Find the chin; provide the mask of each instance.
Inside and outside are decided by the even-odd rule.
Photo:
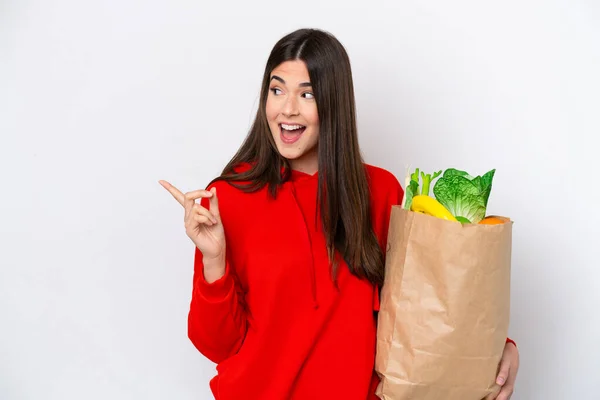
[[[278,148],[279,152],[281,156],[289,160],[294,160],[300,158],[302,154],[301,152],[284,148]]]

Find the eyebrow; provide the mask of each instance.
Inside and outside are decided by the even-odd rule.
[[[285,80],[284,80],[280,77],[276,75],[271,76],[271,80],[276,80],[282,83],[282,84],[286,84]],[[299,84],[299,87],[312,87],[312,84],[309,82],[303,82]]]

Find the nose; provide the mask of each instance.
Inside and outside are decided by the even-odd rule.
[[[293,96],[288,96],[286,99],[282,109],[282,114],[287,117],[289,116],[293,116],[298,115],[299,111],[298,110],[298,104],[297,99]]]

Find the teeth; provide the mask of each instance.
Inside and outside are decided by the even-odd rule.
[[[286,130],[290,131],[295,130],[302,128],[304,128],[304,126],[300,125],[293,125],[281,124],[281,127]]]

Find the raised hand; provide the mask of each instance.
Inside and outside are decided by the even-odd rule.
[[[190,192],[184,194],[179,190],[168,182],[162,180],[158,182],[185,208],[184,219],[186,233],[203,255],[203,261],[205,268],[205,276],[209,266],[224,270],[226,245],[224,230],[220,216],[217,193],[214,187],[210,190],[197,190]],[[196,199],[208,198],[210,206],[208,209],[197,203]]]

